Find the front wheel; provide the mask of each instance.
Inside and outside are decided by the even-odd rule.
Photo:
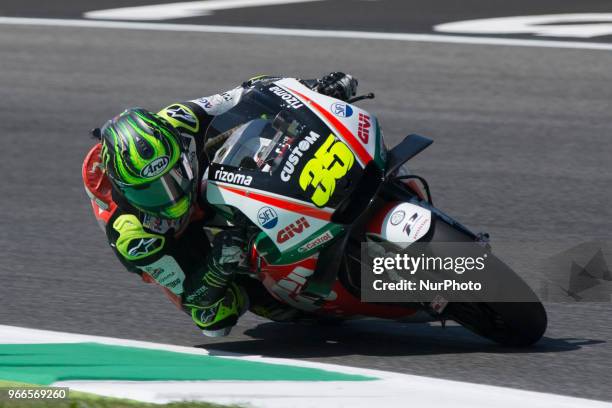
[[[547,316],[543,305],[539,302],[528,302],[520,303],[516,302],[500,303],[469,303],[449,303],[446,310],[450,319],[455,320],[463,326],[479,335],[506,346],[529,346],[538,341],[543,335],[547,326]]]
[[[491,254],[488,259],[488,265],[498,278],[500,282],[496,290],[504,292],[506,287],[512,287],[524,302],[485,302],[475,297],[464,302],[449,303],[445,311],[446,316],[479,335],[506,346],[529,346],[538,341],[543,335],[547,326],[547,318],[546,311],[536,295],[522,278],[517,275],[512,269],[498,258]],[[474,238],[469,235],[461,228],[450,225],[446,222],[437,222],[434,236],[431,241],[446,242],[473,242]]]

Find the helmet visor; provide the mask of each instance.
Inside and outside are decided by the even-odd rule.
[[[173,219],[182,217],[189,210],[191,202],[191,196],[194,185],[194,176],[186,156],[183,154],[175,166],[170,170],[157,179],[149,183],[141,185],[120,185],[119,187],[125,198],[133,205],[143,211],[165,218],[169,218]]]

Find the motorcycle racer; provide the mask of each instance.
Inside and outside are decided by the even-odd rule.
[[[208,166],[208,159],[204,151],[204,135],[212,119],[237,105],[243,95],[256,83],[277,81],[279,77],[260,76],[251,79],[240,86],[220,94],[170,105],[155,114],[141,108],[131,108],[116,116],[94,131],[93,135],[100,141],[88,153],[83,164],[83,179],[96,217],[107,236],[108,241],[115,254],[128,271],[138,274],[146,282],[159,284],[174,303],[188,314],[206,336],[226,336],[242,314],[248,309],[249,297],[244,287],[236,283],[234,277],[244,266],[248,238],[239,227],[224,230],[214,235],[211,241],[204,228],[215,216],[214,210],[205,202],[205,181],[203,177]],[[358,83],[352,76],[339,72],[334,72],[318,79],[300,81],[305,85],[320,93],[346,101],[355,96]]]

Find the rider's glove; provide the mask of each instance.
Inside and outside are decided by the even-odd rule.
[[[339,72],[334,72],[325,76],[319,80],[316,90],[318,92],[341,100],[346,101],[356,95],[358,80],[350,75]]]
[[[212,305],[205,306],[189,305],[193,321],[202,331],[204,335],[212,337],[225,336],[230,332],[232,327],[236,324],[239,317],[246,312],[249,306],[248,297],[244,289],[232,283],[228,287],[223,297]]]
[[[247,243],[244,237],[238,231],[224,231],[217,234],[213,241],[212,258],[215,265],[226,274],[231,274],[244,271],[246,269],[247,256],[246,249]]]

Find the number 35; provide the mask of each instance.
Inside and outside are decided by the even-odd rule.
[[[313,158],[308,161],[300,174],[299,183],[302,190],[306,191],[308,186],[312,186],[315,190],[311,197],[312,202],[319,207],[323,207],[330,199],[336,187],[336,181],[342,178],[350,170],[354,163],[354,156],[350,149],[344,143],[337,141],[334,135],[330,134],[322,146],[316,152]]]

